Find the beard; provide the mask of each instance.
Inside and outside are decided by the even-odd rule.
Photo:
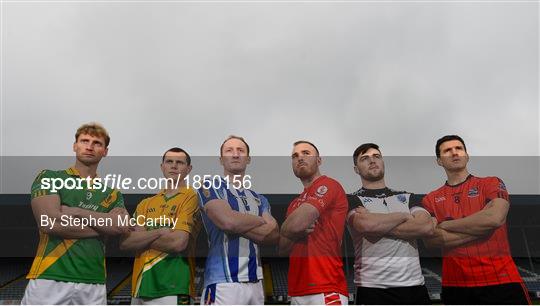
[[[384,170],[380,170],[380,171],[374,173],[368,172],[364,175],[362,175],[362,178],[368,181],[373,182],[379,181],[384,178]]]
[[[313,175],[316,171],[316,169],[312,169],[316,167],[312,167],[309,166],[305,167],[301,167],[295,168],[294,167],[293,172],[297,178],[301,179],[309,177]]]

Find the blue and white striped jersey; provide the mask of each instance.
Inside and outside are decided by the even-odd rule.
[[[233,210],[238,212],[260,216],[265,212],[270,213],[270,207],[267,199],[253,191],[248,189],[236,189],[231,186],[227,190],[227,182],[221,177],[221,184],[217,184],[214,180],[213,188],[221,186],[221,188],[198,189],[199,203],[201,210],[202,220],[208,235],[209,249],[209,253],[206,262],[204,281],[204,287],[213,284],[219,283],[242,282],[254,282],[263,279],[263,275],[258,246],[248,239],[236,234],[227,234],[216,226],[204,212],[204,207],[209,201],[217,199],[225,200]]]

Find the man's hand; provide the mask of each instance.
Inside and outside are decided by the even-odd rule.
[[[113,219],[113,225],[117,230],[113,234],[126,234],[133,229],[128,226],[130,225],[120,225],[116,223],[119,217],[129,216],[129,214],[125,208],[118,207],[114,208],[108,213],[102,213],[91,210],[88,210],[76,207],[70,207],[63,205],[61,207],[61,213],[66,215],[70,215],[76,218],[80,219],[93,217],[96,218],[109,218]],[[101,230],[94,226],[92,227],[97,230]],[[104,227],[100,227],[103,229]]]
[[[76,207],[71,207],[63,205],[61,207],[61,213],[64,215],[70,215],[76,218],[81,218],[82,214],[86,213],[84,211],[86,210]]]
[[[124,208],[120,207],[116,207],[112,209],[109,213],[119,215],[126,215],[130,216],[129,215],[128,211]]]
[[[266,223],[267,224],[273,223],[274,221],[274,220],[271,215],[267,214],[262,214],[262,217],[263,219]]]
[[[126,215],[129,219],[129,214],[127,210],[125,208],[121,207],[116,207],[107,213],[113,215],[112,219],[113,218],[117,220],[119,220],[119,217],[126,217]],[[128,225],[124,225],[120,226],[118,223],[118,228],[120,229],[123,234],[128,233],[133,230],[133,227],[131,227]]]
[[[444,221],[442,222],[437,225],[439,228],[444,230],[448,230],[448,226],[447,228],[448,222],[446,221]]]
[[[306,237],[313,232],[314,232],[316,224],[317,224],[317,220],[309,226],[305,231],[306,235]]]
[[[369,213],[369,211],[365,208],[361,206],[357,206],[359,207],[355,208],[355,213],[359,213],[360,214],[365,213]]]
[[[438,222],[436,217],[432,217],[431,220],[433,224],[433,225],[435,229],[438,225]]]
[[[173,232],[174,230],[168,227],[162,227],[156,230],[160,233],[160,236],[163,236],[168,234],[169,233]]]

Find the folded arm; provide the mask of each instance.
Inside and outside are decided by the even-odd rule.
[[[357,207],[354,212],[350,213],[349,218],[349,224],[358,232],[363,236],[374,237],[382,237],[386,235],[396,227],[412,218],[410,213],[401,212],[387,213],[371,213],[363,207]]]
[[[259,226],[266,224],[266,222],[262,217],[238,212],[231,209],[228,203],[220,199],[216,199],[208,202],[204,207],[204,211],[212,222],[220,229],[228,233],[243,234]]]
[[[255,228],[250,230],[242,235],[247,238],[258,244],[263,245],[273,245],[279,243],[279,228],[276,220],[268,213],[264,212],[262,216],[266,223]]]
[[[127,234],[122,235],[119,246],[121,250],[142,251],[148,249],[153,242],[159,238],[164,234],[164,230],[155,230],[147,231],[144,227],[140,226],[136,226],[133,231],[132,231]]]
[[[476,240],[479,237],[463,233],[447,231],[437,226],[434,230],[433,235],[429,237],[423,239],[424,243],[427,248],[432,248],[449,249],[461,246]]]
[[[395,227],[389,231],[389,236],[397,238],[407,240],[411,240],[426,237],[433,235],[436,224],[436,219],[432,218],[429,213],[423,210],[418,210],[411,214],[412,218],[411,218]]]
[[[97,237],[100,234],[91,227],[82,228],[81,226],[65,225],[66,226],[60,224],[62,215],[67,215],[61,211],[60,196],[56,195],[47,195],[35,198],[31,202],[32,211],[37,223],[39,230],[47,234],[58,236],[65,239],[73,239]],[[54,227],[41,221],[48,217],[48,220],[56,220]]]
[[[319,210],[312,205],[308,203],[303,203],[290,214],[286,219],[281,228],[281,235],[289,239],[294,241],[298,240],[303,239],[308,235],[314,230],[314,226],[319,216]]]
[[[506,218],[509,208],[509,202],[501,198],[496,198],[489,202],[482,210],[463,218],[441,222],[439,226],[440,228],[448,231],[466,234],[478,237],[484,237],[491,234],[496,229],[506,223]]]
[[[113,226],[105,224],[101,225],[97,224],[91,226],[94,230],[101,234],[110,235],[114,235],[125,234],[129,233],[130,229],[128,225],[121,224],[121,218],[129,218],[129,215],[126,209],[122,207],[113,208],[110,212],[106,213],[98,212],[75,207],[62,206],[61,208],[63,213],[71,215],[76,218],[83,219],[88,219],[92,218],[99,219],[110,219]]]
[[[185,250],[188,244],[190,235],[188,232],[181,230],[172,230],[168,228],[164,228],[165,233],[151,243],[150,248],[158,250],[169,253],[177,253],[181,252]]]

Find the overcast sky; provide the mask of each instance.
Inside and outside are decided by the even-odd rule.
[[[368,3],[152,3],[82,3],[47,2],[7,2],[2,7],[2,56],[1,155],[70,155],[74,132],[80,124],[90,121],[102,122],[111,134],[110,155],[159,155],[170,146],[182,146],[195,155],[216,155],[223,138],[232,133],[244,136],[251,145],[253,155],[290,155],[292,141],[305,138],[316,143],[323,155],[350,155],[359,143],[371,141],[379,143],[386,155],[433,155],[435,139],[445,134],[456,133],[465,137],[471,155],[539,155],[538,57],[539,33],[538,3],[463,3]]]

